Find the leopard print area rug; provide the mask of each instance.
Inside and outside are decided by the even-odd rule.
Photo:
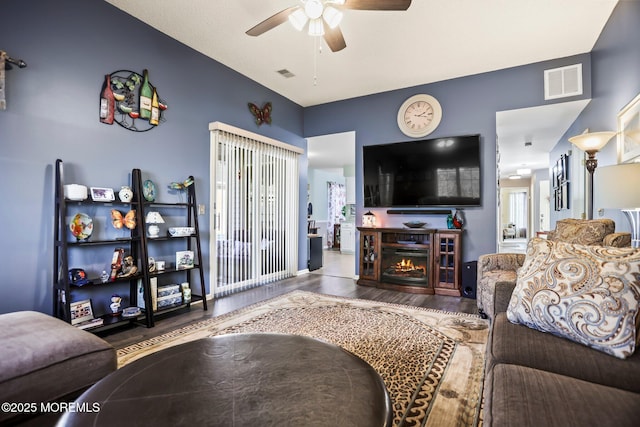
[[[475,315],[460,314],[372,301],[337,297],[302,291],[293,292],[224,315],[199,322],[118,350],[118,365],[122,366],[141,357],[168,347],[201,338],[230,333],[264,332],[305,335],[333,343],[355,354],[367,362],[381,375],[391,398],[395,426],[481,426],[481,408],[484,355],[488,331],[488,322]]]

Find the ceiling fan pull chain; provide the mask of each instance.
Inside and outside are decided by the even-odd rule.
[[[317,59],[318,53],[321,53],[321,47],[318,47],[318,37],[314,37],[314,72],[313,85],[317,87]]]

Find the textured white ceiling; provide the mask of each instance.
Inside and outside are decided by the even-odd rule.
[[[298,32],[287,22],[258,37],[247,36],[244,31],[283,9],[298,4],[300,0],[105,0],[149,25],[265,86],[304,107],[511,67],[584,53],[591,51],[618,0],[414,0],[407,11],[346,11],[341,27],[347,46],[343,51],[331,52],[323,41]],[[501,176],[508,175],[527,162],[534,168],[545,167],[549,151],[583,108],[584,102],[505,112],[497,114],[497,129],[501,150]],[[310,165],[320,162],[323,167],[342,167],[345,160],[328,150],[324,153],[310,153]],[[276,71],[288,69],[296,77],[285,79]],[[526,151],[522,149],[525,139],[534,141],[534,146]]]
[[[186,1],[164,0],[105,0],[166,34],[269,88],[302,106],[308,106],[490,71],[588,52],[593,46],[617,2],[610,0],[414,0],[407,11],[369,11],[347,10],[341,26],[347,45],[343,51],[331,52],[324,42],[297,31],[287,22],[258,37],[246,36],[246,30],[283,9],[298,4],[300,0],[194,0]],[[295,77],[287,79],[276,72],[281,69],[288,69]],[[322,46],[322,54],[317,54],[314,45]],[[314,87],[314,74],[318,81]]]

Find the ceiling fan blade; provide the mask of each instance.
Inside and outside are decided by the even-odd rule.
[[[300,6],[294,6],[289,8],[288,8],[281,11],[261,22],[247,31],[246,30],[246,34],[252,36],[258,36],[268,31],[285,22],[288,18],[288,16],[296,10],[300,8]]]
[[[341,50],[346,47],[346,43],[342,33],[338,26],[332,29],[324,21],[324,39],[332,52],[336,52]]]
[[[347,9],[362,10],[407,10],[411,4],[411,0],[347,0],[342,7]]]

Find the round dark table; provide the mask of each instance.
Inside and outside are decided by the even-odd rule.
[[[360,358],[335,345],[304,336],[277,334],[230,334],[197,340],[160,351],[133,362],[112,373],[94,385],[76,400],[76,412],[66,412],[59,421],[58,426],[237,426],[368,426],[390,426],[392,422],[391,402],[382,379],[374,369]],[[78,409],[95,407],[99,403],[99,411],[93,412]]]

